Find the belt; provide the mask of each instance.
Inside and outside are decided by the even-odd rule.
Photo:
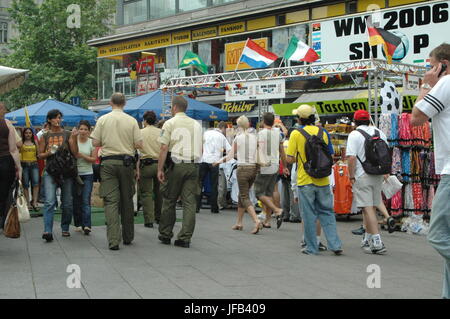
[[[109,156],[101,157],[101,161],[110,160],[124,160],[126,156],[130,157],[132,156],[126,155],[111,155],[113,156]]]
[[[146,158],[148,159],[142,159],[141,161],[141,165],[146,166],[151,165],[159,162],[157,161],[159,160],[155,160],[151,158]]]

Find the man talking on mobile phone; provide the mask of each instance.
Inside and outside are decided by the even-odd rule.
[[[431,119],[432,121],[434,140],[436,173],[441,175],[441,180],[435,197],[433,203],[428,236],[428,240],[431,244],[444,258],[445,262],[443,292],[443,298],[450,299],[450,195],[450,143],[447,142],[450,140],[450,74],[449,70],[450,52],[450,44],[443,43],[430,53],[430,62],[433,68],[425,74],[418,99],[412,113],[411,125],[421,125]]]

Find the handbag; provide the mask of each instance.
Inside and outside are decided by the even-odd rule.
[[[17,190],[18,184],[16,180],[15,184],[16,184],[13,189],[14,194],[12,197],[12,202],[7,215],[4,226],[4,230],[3,232],[6,238],[19,238],[20,236],[20,225],[17,206],[16,207],[17,194]]]
[[[393,197],[398,191],[402,189],[403,185],[398,179],[397,177],[392,175],[387,178],[387,179],[383,181],[382,187],[382,191],[387,199],[389,199]]]
[[[24,190],[22,184],[23,183],[19,180],[18,184],[18,188],[16,188],[16,192],[18,192],[16,201],[16,205],[18,212],[18,216],[19,222],[23,223],[29,221],[30,219],[30,215],[26,198],[24,194]]]

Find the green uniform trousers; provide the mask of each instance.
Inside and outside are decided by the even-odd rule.
[[[200,189],[198,181],[199,177],[199,165],[192,163],[181,163],[175,164],[172,169],[166,172],[165,176],[166,180],[161,186],[161,192],[163,196],[163,203],[159,228],[160,235],[164,238],[171,239],[173,236],[173,230],[176,220],[176,202],[180,195],[183,206],[183,216],[182,227],[178,235],[178,239],[189,243],[194,231],[197,205],[196,198],[200,193]]]
[[[144,166],[140,169],[139,192],[140,201],[142,205],[143,209],[144,220],[145,224],[152,223],[160,219],[162,201],[161,200],[160,189],[159,182],[157,178],[157,162],[152,164]]]
[[[122,160],[106,160],[101,163],[100,175],[101,173],[100,196],[104,201],[104,207],[107,226],[107,238],[109,243],[109,247],[118,246],[122,236],[125,243],[131,243],[134,238],[134,209],[133,198],[135,191],[135,178],[134,167],[125,167]]]

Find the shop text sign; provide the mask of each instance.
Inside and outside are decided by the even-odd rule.
[[[226,43],[225,46],[225,71],[234,71],[244,49],[246,41],[238,41],[240,42]],[[268,50],[268,38],[261,38],[253,40],[253,41],[263,48]],[[239,65],[238,70],[251,69],[251,68],[248,64],[241,62]]]
[[[270,81],[264,81],[246,82],[239,85],[231,85],[231,88],[226,91],[225,95],[225,99],[227,102],[240,101],[255,100],[278,99],[285,98],[285,80],[272,80]]]
[[[361,99],[335,100],[331,101],[319,101],[315,102],[295,103],[277,104],[273,104],[273,108],[276,114],[280,116],[293,116],[292,111],[298,108],[300,105],[305,104],[311,105],[311,106],[316,108],[316,110],[319,115],[342,114],[346,114],[353,113],[358,110],[365,110],[369,111],[369,104],[367,98],[363,98]],[[402,106],[403,104],[403,110],[412,110],[418,96],[407,95],[403,97]]]
[[[450,30],[449,9],[450,1],[442,1],[428,4],[422,3],[398,9],[384,9],[372,15],[373,22],[379,22],[380,27],[400,37],[402,41],[393,57],[394,61],[410,64],[418,63],[427,59],[432,49],[443,43],[448,41],[448,35],[444,30]],[[321,37],[317,39],[317,46],[321,48],[321,62],[333,62],[366,59],[371,58],[372,53],[374,58],[384,59],[381,44],[372,50],[368,43],[366,20],[369,14],[360,15],[320,22]]]
[[[222,110],[224,110],[228,112],[229,113],[246,113],[251,112],[255,109],[256,103],[250,103],[243,101],[239,101],[241,102],[227,102],[222,104]]]

